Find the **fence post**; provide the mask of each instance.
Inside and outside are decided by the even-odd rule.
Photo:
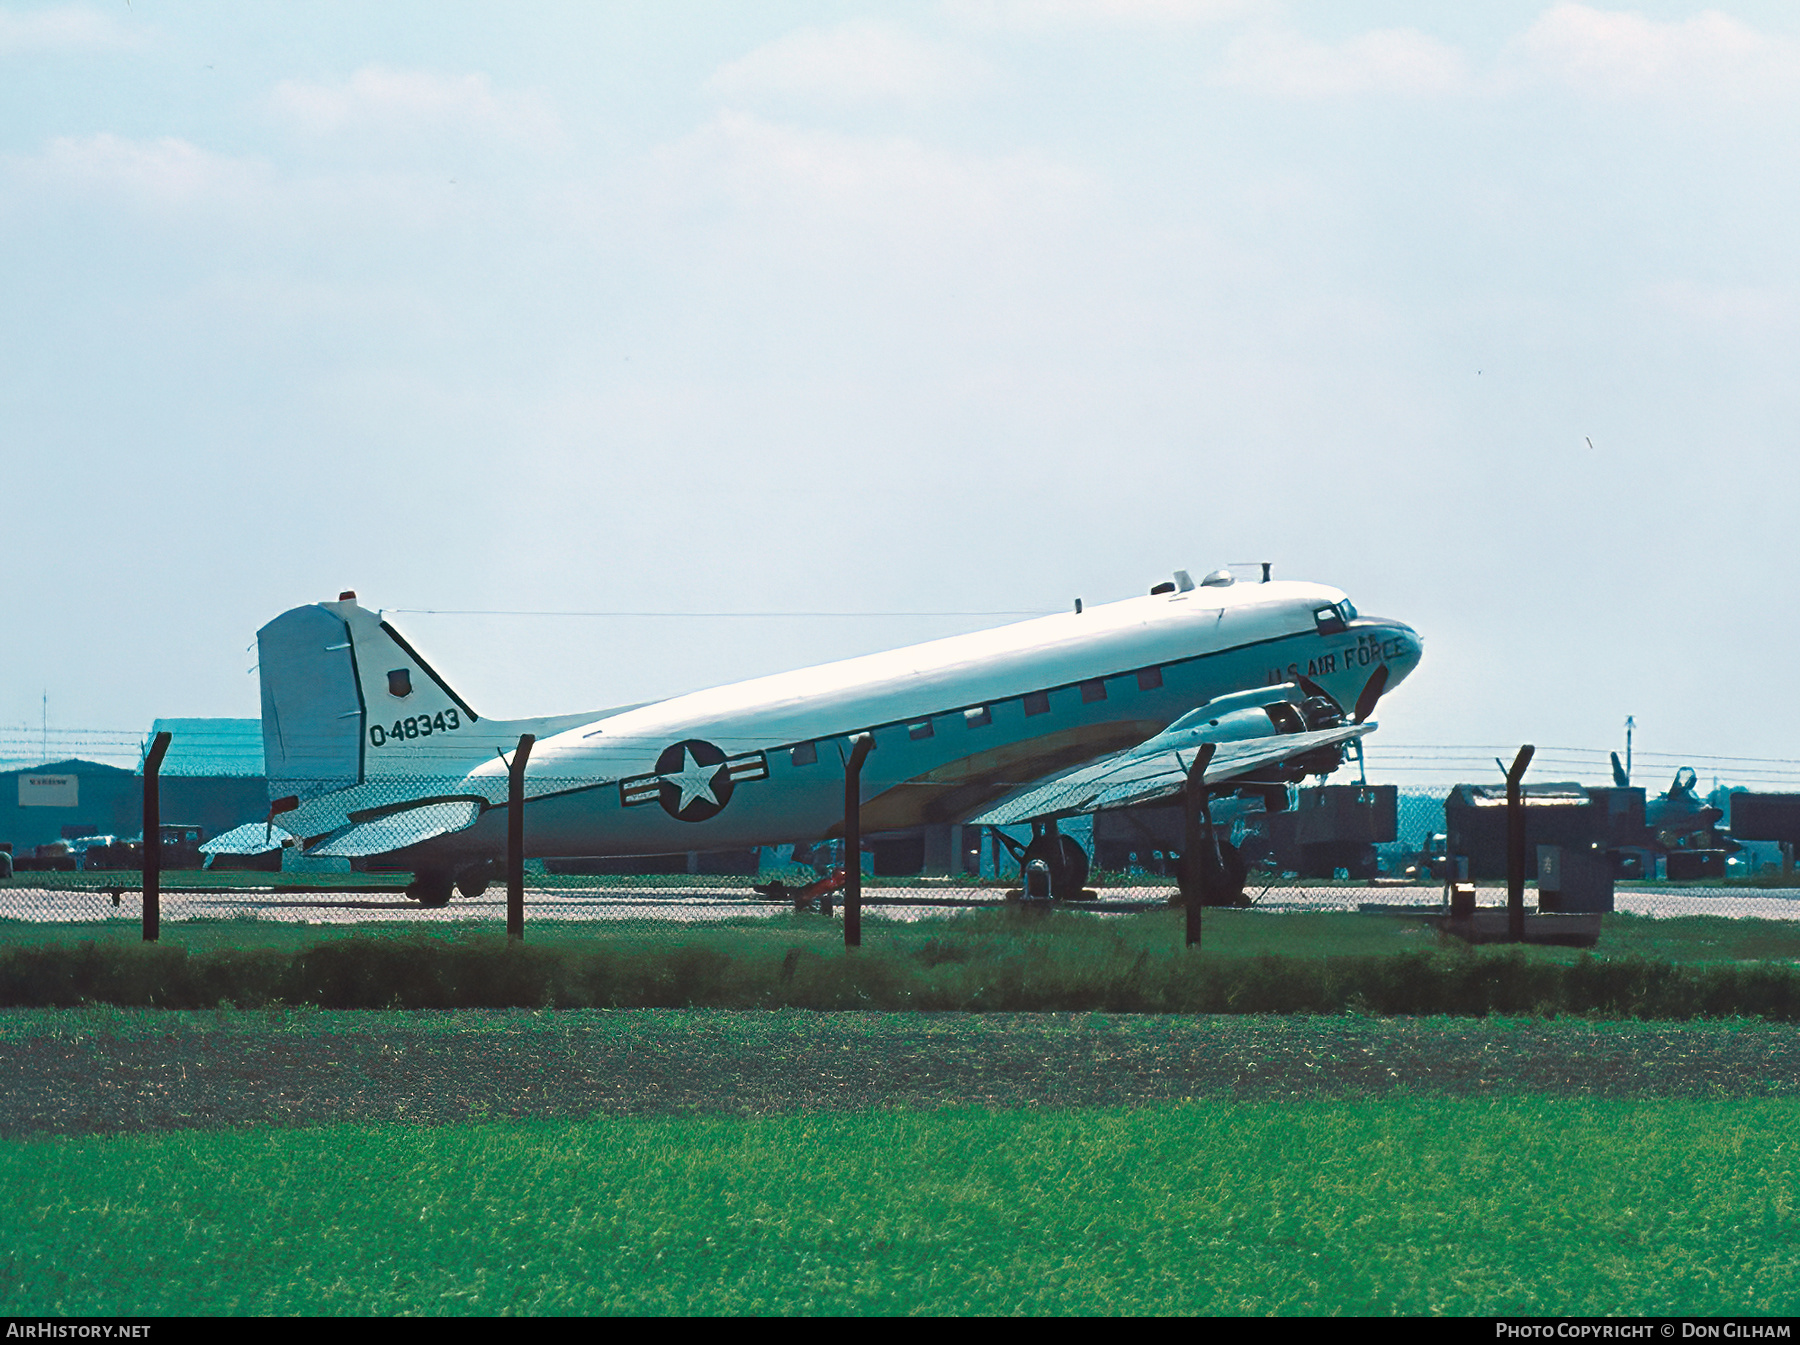
[[[506,916],[508,938],[522,940],[524,933],[524,913],[523,896],[525,772],[535,735],[522,733],[508,767],[507,899]]]
[[[861,884],[860,817],[860,773],[875,742],[870,734],[864,733],[853,738],[851,751],[846,763],[844,830],[845,851],[844,930],[846,949],[860,947]]]
[[[1204,773],[1216,751],[1216,744],[1206,743],[1200,746],[1187,773],[1183,797],[1184,840],[1179,875],[1184,904],[1186,947],[1201,946],[1203,910],[1209,891],[1215,853],[1209,802],[1204,785]]]
[[[1507,799],[1508,936],[1510,941],[1522,942],[1524,938],[1525,823],[1521,780],[1535,752],[1535,746],[1528,744],[1521,747],[1506,775]]]
[[[143,838],[142,881],[142,940],[156,943],[160,932],[160,887],[161,865],[159,773],[172,737],[170,731],[159,731],[145,756],[142,813]]]

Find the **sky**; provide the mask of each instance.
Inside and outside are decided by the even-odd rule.
[[[937,636],[1143,592],[1175,570],[1269,561],[1278,576],[1324,581],[1422,633],[1424,663],[1382,706],[1377,744],[1615,746],[1634,715],[1639,753],[1800,760],[1782,669],[1800,665],[1792,602],[1800,340],[1800,12],[1788,4],[1288,3],[1259,0],[945,0],[941,3],[119,4],[0,4],[0,497],[6,519],[0,756],[15,756],[41,723],[140,733],[155,716],[255,716],[254,631],[281,610],[351,590],[392,617],[481,713],[511,717],[628,703]],[[644,611],[658,616],[453,615]]]

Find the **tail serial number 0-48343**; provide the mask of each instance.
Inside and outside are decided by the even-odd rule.
[[[451,732],[463,727],[456,709],[448,709],[433,716],[425,715],[396,720],[391,726],[373,725],[367,730],[371,747],[380,748],[390,742],[432,736],[437,733]]]

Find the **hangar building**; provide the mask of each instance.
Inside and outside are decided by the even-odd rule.
[[[75,758],[0,771],[0,843],[8,843],[15,855],[28,856],[39,847],[91,834],[138,839],[142,830],[142,752],[136,770]],[[170,731],[171,745],[160,772],[161,815],[166,823],[199,826],[207,837],[266,816],[268,807],[260,721],[252,719],[157,719],[145,739],[145,750],[158,731]]]

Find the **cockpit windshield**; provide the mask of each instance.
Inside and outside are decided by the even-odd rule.
[[[1348,599],[1336,604],[1314,608],[1315,620],[1319,634],[1329,635],[1342,632],[1350,622],[1356,619],[1357,613],[1353,604]]]

